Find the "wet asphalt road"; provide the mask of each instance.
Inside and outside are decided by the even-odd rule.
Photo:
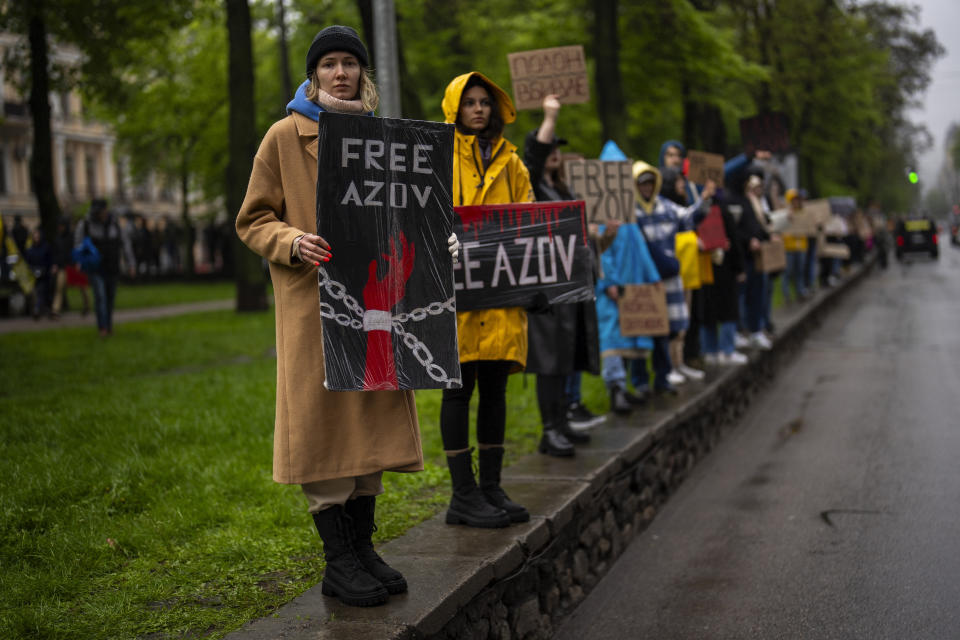
[[[939,262],[919,259],[877,270],[842,300],[795,358],[754,401],[740,423],[693,472],[660,513],[554,636],[562,640],[618,639],[769,638],[960,639],[960,250],[942,242]]]

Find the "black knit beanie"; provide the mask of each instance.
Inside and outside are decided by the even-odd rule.
[[[342,51],[350,53],[356,56],[362,67],[369,67],[367,50],[356,31],[350,27],[338,25],[332,25],[320,31],[313,40],[306,57],[306,72],[308,77],[315,68],[318,62],[324,54],[333,51]]]

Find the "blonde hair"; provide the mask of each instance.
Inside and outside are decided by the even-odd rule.
[[[377,89],[371,73],[368,69],[361,67],[358,94],[355,98],[360,100],[364,108],[364,111],[371,112],[375,111],[379,103],[379,97]],[[319,92],[320,87],[316,77],[316,72],[314,69],[308,76],[309,83],[305,91],[307,100],[315,102]]]

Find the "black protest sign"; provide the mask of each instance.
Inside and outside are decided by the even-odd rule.
[[[321,265],[319,278],[326,388],[339,391],[460,387],[451,255],[447,251],[447,239],[453,229],[452,182],[453,125],[322,112],[319,118],[317,204],[317,233],[329,242],[334,257]]]
[[[752,153],[759,150],[763,150],[778,153],[789,151],[790,147],[787,119],[785,114],[778,112],[771,112],[740,120],[740,128],[742,141],[745,152]]]
[[[542,303],[572,303],[593,299],[593,255],[587,241],[583,201],[564,201],[535,203],[456,207],[455,230],[461,242],[460,262],[454,266],[457,310],[538,305]]]
[[[585,200],[587,222],[603,224],[612,220],[631,223],[636,221],[634,185],[632,173],[632,165],[628,160],[624,162],[580,159],[565,161],[566,183],[570,190]]]

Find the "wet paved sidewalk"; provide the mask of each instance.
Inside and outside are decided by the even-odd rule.
[[[235,302],[233,298],[145,308],[116,310],[113,317],[114,324],[118,325],[126,323],[203,312],[234,309]],[[86,316],[78,312],[65,312],[57,321],[42,317],[36,320],[29,316],[0,319],[0,334],[23,332],[31,332],[70,327],[89,327],[96,330],[96,316],[92,310]]]

